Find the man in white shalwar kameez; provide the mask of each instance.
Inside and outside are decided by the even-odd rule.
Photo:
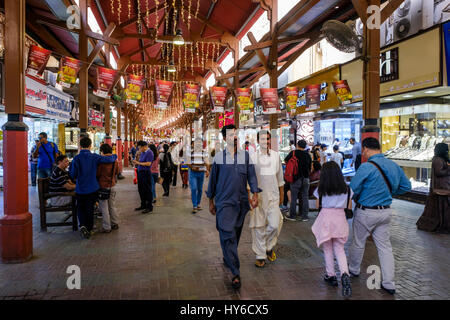
[[[252,248],[256,255],[256,267],[264,268],[266,256],[271,261],[276,260],[276,255],[273,249],[276,244],[282,225],[283,217],[279,207],[281,203],[279,194],[283,195],[283,188],[284,184],[282,163],[278,152],[270,149],[270,144],[271,134],[266,130],[262,130],[258,133],[257,138],[260,148],[257,152],[249,154],[254,164],[259,186],[262,190],[258,195],[258,206],[250,212],[250,225],[253,241]]]

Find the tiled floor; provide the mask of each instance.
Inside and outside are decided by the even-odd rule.
[[[203,199],[204,210],[195,215],[191,214],[190,191],[178,187],[172,190],[170,197],[159,201],[152,214],[144,215],[132,210],[139,204],[137,189],[132,183],[131,171],[125,173],[126,179],[119,182],[117,202],[121,217],[120,229],[112,233],[95,235],[89,240],[82,240],[78,232],[73,233],[69,227],[50,228],[48,233],[39,232],[38,210],[36,189],[30,187],[30,210],[34,216],[34,257],[27,263],[14,265],[0,264],[0,299],[225,299],[342,299],[340,289],[327,287],[322,279],[324,270],[322,253],[316,246],[311,230],[313,219],[306,223],[285,221],[276,250],[278,259],[263,269],[254,268],[254,255],[251,249],[251,236],[247,221],[242,236],[239,249],[241,264],[242,288],[236,293],[230,286],[230,275],[223,265],[218,233],[215,228],[215,219],[207,210],[207,200]],[[363,273],[358,279],[352,280],[353,299],[450,299],[450,236],[417,231],[415,223],[423,210],[423,206],[402,201],[395,201],[391,230],[393,248],[396,261],[397,294],[393,297],[379,290],[369,290],[366,283],[369,274]],[[69,276],[66,272],[68,265],[78,265],[81,270],[81,290],[68,290],[66,283]],[[362,267],[363,272],[370,265],[379,263],[374,243],[368,241]],[[158,185],[157,195],[162,195],[162,188]]]

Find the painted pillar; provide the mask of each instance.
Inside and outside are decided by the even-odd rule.
[[[363,55],[368,56],[368,62],[364,62],[363,75],[363,113],[364,125],[361,130],[361,139],[363,140],[369,137],[373,137],[379,140],[380,133],[379,120],[380,98],[380,58],[380,30],[376,28],[369,30],[365,24],[364,31],[364,51]],[[369,5],[375,5],[380,6],[380,0],[369,0]],[[368,160],[363,157],[362,161],[364,162]]]
[[[116,150],[118,158],[119,168],[119,173],[121,173],[123,169],[122,158],[122,153],[123,149],[122,149],[121,130],[121,107],[117,106],[117,131]]]
[[[1,262],[6,263],[20,263],[29,260],[33,255],[32,216],[29,212],[28,183],[28,167],[27,136],[28,126],[22,121],[25,113],[25,85],[24,81],[25,67],[23,59],[25,52],[25,0],[17,0],[15,1],[5,1],[6,32],[5,43],[5,110],[8,116],[8,121],[1,127],[4,132],[4,204],[4,214],[0,219],[0,244]]]
[[[129,166],[128,151],[128,118],[130,107],[129,105],[128,105],[124,113],[124,128],[125,132],[124,145],[124,167],[128,167]]]
[[[110,99],[108,98],[104,100],[104,104],[105,124],[105,143],[112,145],[111,136],[110,137],[111,131],[111,126],[110,107]]]

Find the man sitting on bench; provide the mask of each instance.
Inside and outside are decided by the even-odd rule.
[[[56,166],[52,173],[50,180],[49,189],[50,193],[69,192],[75,190],[76,185],[70,180],[67,169],[69,165],[69,161],[66,155],[61,155],[56,158]],[[72,200],[72,196],[58,196],[50,199],[51,206],[64,206],[70,204]]]

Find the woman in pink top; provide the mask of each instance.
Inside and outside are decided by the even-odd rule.
[[[343,297],[351,297],[351,292],[350,281],[347,261],[344,246],[347,241],[349,233],[349,228],[344,209],[347,208],[351,209],[352,201],[351,203],[352,192],[345,182],[341,169],[334,161],[330,161],[323,164],[320,175],[319,186],[314,192],[314,196],[318,199],[316,205],[321,209],[312,227],[312,231],[315,236],[318,247],[322,246],[325,258],[326,272],[324,279],[331,286],[338,286],[334,265],[334,257],[336,257],[341,274],[342,290]]]
[[[151,170],[152,182],[153,204],[154,203],[156,202],[156,184],[158,180],[159,174],[159,159],[157,149],[155,145],[151,144],[149,148],[153,153],[154,157],[154,161],[152,162],[150,170]]]

